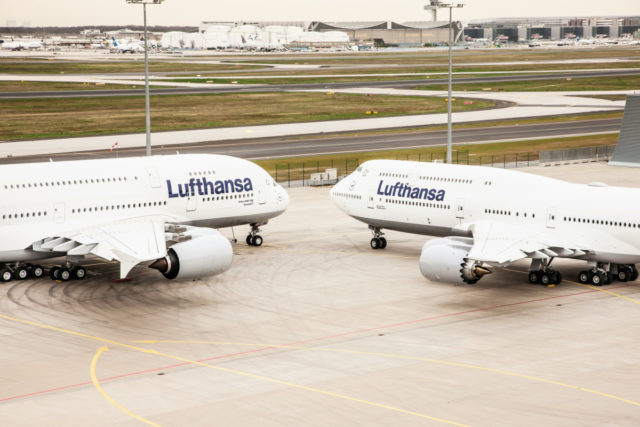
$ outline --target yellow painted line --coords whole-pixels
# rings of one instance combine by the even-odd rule
[[[640,305],[640,301],[634,299],[617,293],[609,290],[603,289],[599,287],[591,285],[583,284],[576,282],[566,280],[566,282],[575,285],[585,287],[598,291],[609,294],[616,297],[624,299],[633,303],[636,304]]]
[[[399,359],[419,361],[472,369],[495,373],[503,375],[522,378],[572,389],[598,395],[640,407],[640,402],[635,401],[611,394],[583,387],[544,378],[497,369],[456,362],[425,358],[414,356],[408,356],[395,354],[359,351],[321,347],[309,347],[265,344],[259,343],[226,342],[210,341],[193,341],[171,340],[144,340],[133,342],[152,344],[158,343],[197,344],[230,345],[257,347],[268,347],[276,349],[287,349],[357,354]]]
[[[99,358],[103,352],[108,351],[108,347],[106,345],[98,349],[92,360],[90,368],[90,373],[93,384],[102,396],[113,405],[130,416],[144,423],[157,427],[161,427],[160,425],[150,421],[132,412],[121,405],[117,402],[109,395],[102,388],[96,375],[96,366]]]
[[[159,352],[155,350],[119,342],[114,340],[94,336],[78,332],[60,328],[32,321],[12,317],[0,314],[0,318],[11,321],[57,332],[101,342],[137,351],[148,354],[152,354],[163,357],[187,363],[221,371],[237,375],[261,380],[272,383],[277,384],[325,395],[397,412],[447,424],[464,427],[469,427],[464,424],[424,414],[374,402],[310,387],[264,376],[245,372],[220,366],[212,365],[165,353]]]

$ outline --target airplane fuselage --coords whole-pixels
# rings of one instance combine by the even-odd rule
[[[597,183],[587,185],[577,184],[521,172],[483,167],[385,160],[368,161],[332,189],[331,196],[335,203],[350,216],[374,227],[434,236],[472,236],[470,229],[464,225],[484,221],[489,221],[527,230],[531,233],[538,232],[569,240],[576,246],[591,249],[581,259],[633,264],[640,262],[640,189],[612,187]]]
[[[285,191],[262,169],[253,163],[233,157],[214,155],[174,155],[115,159],[0,165],[0,190],[3,200],[0,210],[0,262],[18,261],[45,258],[42,252],[33,252],[30,248],[33,243],[46,237],[61,235],[72,230],[88,229],[105,223],[152,215],[163,215],[171,218],[171,223],[217,228],[253,223],[262,224],[283,212],[289,200]]]

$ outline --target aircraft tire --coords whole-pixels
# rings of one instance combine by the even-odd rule
[[[563,278],[561,273],[558,271],[556,271],[555,274],[554,280],[554,284],[559,285],[562,281]]]
[[[584,284],[590,283],[591,279],[589,272],[585,270],[586,271],[581,271],[578,276],[578,279],[579,283]]]
[[[639,274],[638,270],[635,265],[631,265],[632,273],[630,279],[632,281],[634,281],[638,279]]]
[[[258,247],[262,245],[263,241],[263,238],[259,235],[254,235],[251,240],[251,244]]]
[[[620,266],[619,269],[617,276],[617,279],[622,282],[626,282],[629,280],[630,276],[629,272],[626,268],[626,266]]]
[[[72,269],[71,274],[73,279],[76,280],[83,280],[86,276],[86,269],[80,266],[77,266]]]
[[[539,271],[530,271],[528,275],[528,279],[531,284],[535,284],[540,283],[540,275]]]
[[[37,279],[41,278],[45,275],[45,271],[43,267],[39,265],[33,265],[30,270],[30,276],[33,278]]]
[[[387,241],[386,238],[382,237],[379,238],[380,242],[380,249],[385,249],[387,245]]]
[[[370,244],[371,248],[375,250],[380,248],[381,244],[380,239],[375,237],[371,239]]]
[[[4,282],[8,282],[12,280],[13,276],[13,273],[6,267],[0,270],[0,281]]]
[[[71,276],[71,272],[67,269],[65,268],[61,268],[58,275],[60,280],[62,281],[66,281],[70,280]]]
[[[252,241],[252,237],[249,233],[249,235],[247,235],[246,240],[247,245],[253,246]]]
[[[606,279],[602,273],[599,272],[595,274],[594,273],[591,279],[591,283],[595,286],[601,286],[605,283]]]
[[[14,272],[14,277],[19,280],[26,280],[29,276],[29,271],[26,266],[19,266]]]
[[[49,275],[52,280],[60,280],[60,274],[61,268],[59,267],[54,267],[50,269]]]
[[[543,272],[539,279],[541,284],[546,286],[552,284],[554,281],[552,276],[553,275],[547,272]]]

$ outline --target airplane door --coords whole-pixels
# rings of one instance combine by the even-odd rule
[[[195,195],[189,195],[187,199],[187,206],[186,208],[187,212],[192,212],[196,211],[197,205],[197,196]]]
[[[456,218],[463,219],[464,219],[464,199],[457,199],[456,204]]]
[[[152,188],[160,188],[161,184],[160,177],[156,169],[154,168],[147,168],[146,170],[149,181]]]
[[[546,223],[547,228],[552,228],[552,229],[556,227],[556,215],[557,215],[555,206],[548,209],[547,216],[547,225]]]
[[[65,204],[63,203],[56,203],[58,204],[54,204],[54,222],[57,223],[64,223],[65,221]]]

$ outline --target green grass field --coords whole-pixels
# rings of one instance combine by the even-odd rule
[[[479,83],[471,83],[455,84],[454,90],[459,91],[467,90],[472,91],[490,90],[491,91],[578,91],[601,90],[635,90],[640,89],[640,75],[635,76],[619,76],[576,78],[554,79],[550,80],[528,81],[495,82]],[[447,90],[447,85],[424,85],[415,88],[422,90]]]
[[[332,93],[285,92],[281,93],[260,93],[154,96],[151,100],[151,122],[153,131],[161,131],[314,121],[378,117],[445,112],[447,105],[444,99],[427,97],[374,96]],[[100,97],[45,99],[5,99],[0,102],[0,140],[16,140],[141,132],[145,130],[144,111],[144,96],[129,97]],[[492,107],[494,102],[475,100],[472,105],[457,104],[454,111],[462,111]],[[375,110],[376,114],[366,114]]]

